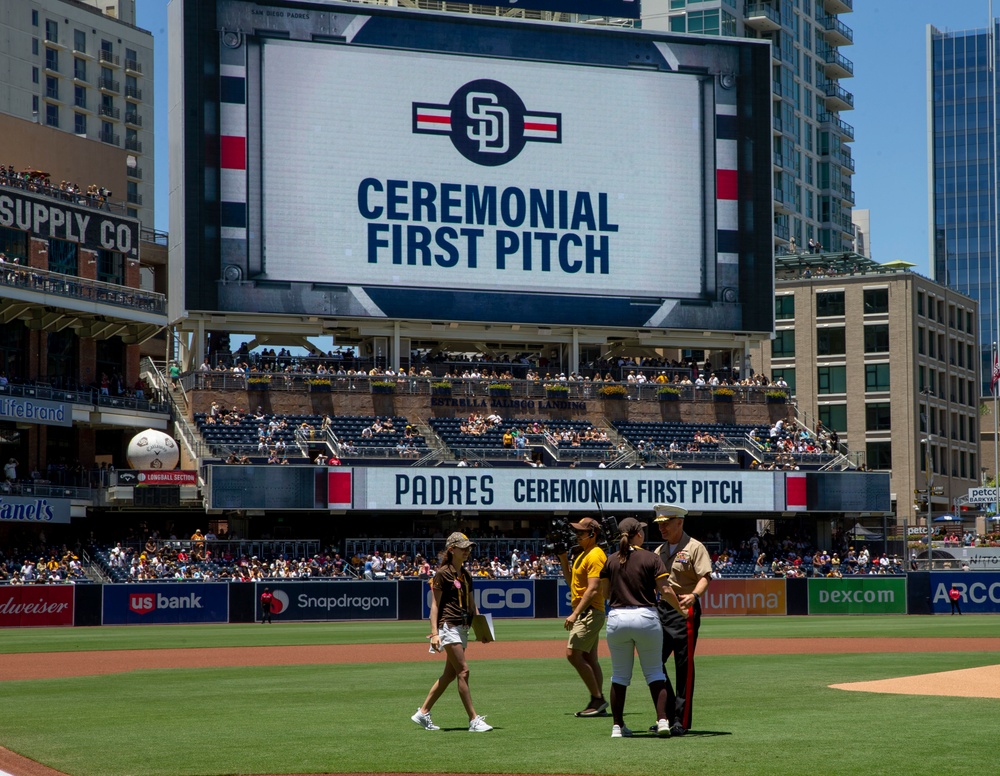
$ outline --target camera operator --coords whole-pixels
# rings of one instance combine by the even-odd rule
[[[654,507],[656,524],[664,541],[655,551],[669,572],[670,585],[682,605],[688,608],[686,616],[682,616],[666,601],[661,600],[658,609],[663,632],[662,660],[665,672],[668,659],[673,653],[676,672],[676,695],[668,680],[668,690],[673,702],[668,709],[672,720],[671,735],[684,735],[691,726],[695,673],[694,656],[701,618],[700,598],[708,591],[712,570],[711,559],[706,547],[683,531],[687,510],[677,506],[659,505]]]
[[[627,689],[631,679],[635,654],[639,655],[640,665],[657,713],[656,735],[669,738],[671,728],[669,720],[667,683],[661,660],[663,633],[657,613],[657,593],[661,600],[677,608],[683,618],[687,613],[680,604],[669,582],[669,574],[658,554],[643,549],[645,525],[637,519],[629,517],[618,523],[619,537],[618,549],[607,561],[602,576],[607,582],[609,612],[607,627],[607,641],[612,661],[612,675],[610,696],[613,725],[611,738],[631,737],[632,733],[624,724],[624,709]]]
[[[600,590],[600,576],[607,559],[606,554],[598,545],[599,523],[592,518],[586,517],[577,523],[571,523],[580,551],[575,555],[571,568],[565,548],[560,548],[558,553],[563,575],[569,587],[573,610],[564,623],[564,628],[570,632],[566,652],[567,660],[577,671],[590,693],[589,704],[582,710],[575,713],[577,717],[606,716],[608,705],[603,696],[603,675],[598,656],[600,633],[606,619],[605,602]]]

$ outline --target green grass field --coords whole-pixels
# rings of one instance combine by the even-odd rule
[[[582,684],[564,659],[491,660],[489,645],[470,648],[473,693],[478,709],[496,729],[488,734],[470,734],[456,691],[451,688],[433,711],[441,732],[424,731],[408,720],[436,676],[441,664],[420,663],[160,670],[105,676],[1,683],[0,745],[74,776],[359,772],[627,774],[780,774],[806,772],[829,774],[983,774],[998,770],[990,743],[997,701],[831,691],[827,685],[999,664],[995,653],[699,657],[693,735],[667,741],[644,736],[612,741],[609,719],[577,719],[572,715],[585,699]],[[327,623],[231,626],[150,627],[3,631],[0,653],[184,647],[359,643],[410,643],[420,652],[427,625],[420,623]],[[996,635],[998,620],[987,616],[960,617],[744,618],[706,619],[702,638],[780,637],[937,636],[960,638]],[[498,636],[503,640],[562,639],[559,621],[499,621]],[[641,680],[632,686],[626,710],[626,722],[638,732],[653,722],[651,702]]]

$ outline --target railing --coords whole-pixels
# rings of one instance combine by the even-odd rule
[[[852,107],[854,106],[854,95],[835,83],[828,83],[824,85],[824,92],[827,97],[836,99]]]
[[[9,287],[103,304],[160,315],[166,315],[166,300],[163,294],[63,274],[40,269],[5,264],[0,274],[0,285]]]
[[[125,146],[126,150],[130,150],[138,153],[142,153],[142,143],[136,139],[131,139],[127,137],[125,142]]]
[[[115,55],[111,52],[103,49],[99,51],[99,58],[100,62],[115,65],[115,66],[119,65],[120,60],[118,56]]]
[[[66,389],[43,383],[21,384],[12,384],[0,385],[0,395],[12,396],[90,406],[97,405],[101,407],[124,408],[142,412],[165,413],[169,411],[165,402],[149,399],[140,399],[133,396],[118,396],[100,395],[97,388],[87,387]]]
[[[125,123],[135,126],[142,126],[142,117],[138,113],[131,111],[127,111],[125,115]]]
[[[825,16],[818,20],[825,31],[836,33],[845,39],[853,42],[853,31],[842,22],[836,16]]]
[[[149,357],[143,357],[140,362],[140,372],[154,389],[167,399],[174,422],[174,432],[187,447],[189,454],[193,460],[200,461],[202,457],[210,453],[210,447],[202,442],[198,434],[188,421],[184,409],[179,407],[176,396],[162,370]]]
[[[136,60],[132,59],[125,59],[125,69],[134,72],[142,74],[142,67],[140,63]]]
[[[557,397],[547,394],[545,381],[503,379],[504,390],[490,389],[498,380],[469,378],[451,380],[451,395],[446,397],[431,391],[431,384],[440,382],[440,377],[394,377],[361,375],[345,376],[326,376],[331,383],[324,391],[338,393],[371,392],[371,382],[392,382],[393,387],[389,394],[413,396],[427,396],[460,406],[463,400],[485,397],[496,400],[495,406],[505,407],[504,400],[516,409],[516,402],[527,400],[548,400],[558,409],[560,402],[603,400],[612,401],[617,399],[602,396],[600,389],[607,386],[625,387],[626,395],[620,400],[637,401],[655,401],[659,399],[658,391],[664,385],[654,382],[638,383],[589,380],[558,382],[568,390]],[[185,390],[210,390],[219,391],[246,390],[252,394],[258,391],[304,392],[311,390],[306,381],[316,379],[316,374],[300,372],[274,373],[252,371],[246,374],[201,371],[185,374],[181,381]],[[730,388],[733,392],[732,401],[739,403],[765,403],[767,390],[774,390],[773,386],[714,385],[672,384],[680,390],[679,400],[687,402],[706,402],[721,401],[713,394],[717,388]],[[254,380],[266,382],[248,383],[248,379]]]
[[[22,482],[4,483],[0,488],[0,492],[18,496],[25,496],[83,500],[92,500],[94,495],[94,488],[86,486],[62,485],[54,484],[47,480],[36,480],[32,482]]]
[[[142,90],[137,87],[126,86],[125,93],[126,98],[135,99],[133,100],[141,101],[142,97]]]
[[[120,140],[120,135],[113,133],[106,132],[102,132],[99,137],[100,141],[104,143],[113,145],[118,147]]]
[[[853,62],[842,55],[835,49],[830,49],[825,54],[824,59],[827,64],[834,64],[853,74],[854,70],[854,66]]]
[[[98,87],[104,90],[116,92],[120,92],[120,82],[112,78],[103,76],[98,78]]]
[[[120,117],[120,109],[112,106],[101,105],[98,109],[99,115],[109,117],[118,120]]]

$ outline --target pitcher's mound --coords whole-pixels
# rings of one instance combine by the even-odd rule
[[[834,689],[853,691],[894,694],[986,698],[1000,698],[1000,665],[991,666],[903,677],[883,680],[829,685]]]

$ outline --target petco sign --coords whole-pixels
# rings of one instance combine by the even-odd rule
[[[474,596],[478,612],[484,614],[491,613],[494,617],[509,618],[534,618],[535,589],[533,580],[475,580],[474,585]],[[433,597],[433,593],[428,583],[423,600],[423,618],[429,618],[431,601]]]
[[[225,583],[161,583],[163,584],[105,585],[103,624],[146,624],[228,622],[228,598],[229,586]]]

